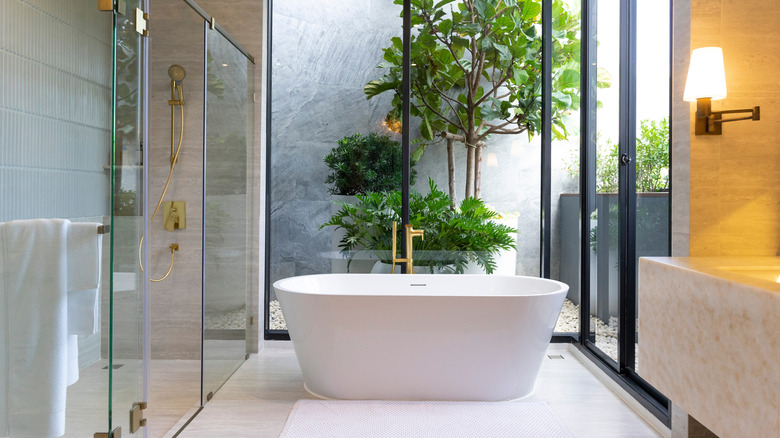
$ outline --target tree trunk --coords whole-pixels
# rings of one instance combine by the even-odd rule
[[[455,170],[454,143],[454,139],[450,138],[446,138],[447,144],[448,168],[449,192],[451,199],[451,208],[453,211],[456,207],[456,197],[455,174]]]
[[[475,160],[475,150],[476,148],[466,144],[467,153],[466,174],[466,186],[464,195],[466,198],[470,197],[474,197],[474,182]]]
[[[482,149],[485,147],[481,145],[477,145],[474,149],[475,149],[475,169],[474,196],[476,198],[481,198],[481,193],[482,159]]]
[[[450,192],[453,203],[455,203],[454,172],[454,157],[453,142],[458,141],[465,144],[467,151],[466,174],[466,188],[464,197],[480,197],[475,192],[475,182],[481,179],[481,170],[479,170],[479,176],[475,175],[475,171],[480,168],[477,161],[477,150],[480,153],[479,162],[481,162],[481,148],[486,146],[485,142],[480,140],[474,140],[474,143],[470,143],[465,136],[445,132],[441,132],[437,135],[447,140],[449,173],[450,179]]]

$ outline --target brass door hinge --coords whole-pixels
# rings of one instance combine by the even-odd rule
[[[147,402],[135,402],[133,406],[130,411],[130,424],[129,422],[130,433],[133,434],[138,431],[141,427],[146,426],[147,420],[143,416],[143,410],[147,408]]]
[[[92,438],[121,438],[121,427],[117,427],[113,432],[105,433],[95,433]]]
[[[135,31],[142,36],[147,37],[148,35],[148,25],[149,15],[140,9],[135,7]]]
[[[125,0],[117,0],[115,5],[113,0],[98,0],[98,10],[103,11],[112,11],[116,10],[119,14],[124,15],[126,14]]]

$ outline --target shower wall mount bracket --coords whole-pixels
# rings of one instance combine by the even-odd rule
[[[92,438],[121,438],[121,427],[117,427],[114,431],[106,433],[95,433]]]
[[[98,0],[98,10],[103,11],[112,11],[116,10],[117,13],[121,15],[126,15],[126,4],[125,0],[117,0],[115,5],[113,0]]]
[[[146,426],[147,421],[144,417],[143,419],[144,413],[143,411],[147,408],[147,402],[135,402],[130,411],[130,433],[133,434],[136,432],[142,427]]]
[[[149,14],[138,8],[135,8],[135,31],[142,36],[147,37],[148,35],[148,26]]]

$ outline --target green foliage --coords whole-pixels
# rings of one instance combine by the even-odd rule
[[[114,198],[114,215],[119,216],[138,216],[142,213],[138,211],[136,203],[137,194],[134,190],[120,189],[116,190]]]
[[[410,221],[415,229],[424,229],[424,239],[414,239],[414,265],[434,267],[454,266],[455,273],[462,273],[467,263],[472,260],[483,267],[488,274],[496,269],[495,256],[501,249],[515,249],[515,244],[511,236],[517,230],[491,221],[497,214],[485,205],[481,199],[466,198],[455,211],[450,209],[451,201],[449,196],[441,190],[429,179],[429,192],[426,196],[415,192],[410,193]],[[373,192],[357,196],[358,204],[340,203],[341,209],[319,228],[333,226],[344,229],[346,233],[338,245],[351,261],[351,251],[362,249],[374,251],[383,261],[390,263],[392,259],[392,221],[401,222],[401,209],[402,203],[400,190],[380,193]],[[404,232],[399,225],[397,238],[400,243]]]
[[[330,185],[329,193],[339,195],[356,195],[371,192],[384,192],[400,188],[402,184],[402,151],[400,143],[386,136],[371,133],[367,136],[358,133],[339,140],[336,147],[323,159],[331,171],[325,182]],[[412,170],[410,177],[413,185],[417,171]],[[412,166],[417,162],[412,160]]]
[[[636,150],[637,154],[636,172],[637,192],[656,192],[669,190],[669,160],[670,142],[668,117],[659,121],[643,120],[640,124],[640,132],[637,138]]]
[[[656,121],[642,120],[636,144],[636,192],[658,192],[667,191],[669,187],[669,131],[668,118]],[[618,144],[609,139],[604,140],[599,133],[597,140],[596,187],[598,193],[618,193],[619,152]],[[571,178],[577,178],[579,174],[579,152],[575,152],[565,166]]]
[[[473,145],[492,134],[515,134],[527,131],[531,134],[541,131],[541,0],[413,0],[411,4],[411,23],[416,29],[411,41],[412,115],[421,118],[420,135],[429,142],[438,133],[445,132],[462,135]],[[553,0],[553,131],[557,138],[565,138],[567,133],[563,118],[568,112],[579,108],[579,12],[569,11],[562,0]],[[368,98],[394,90],[393,108],[387,116],[391,121],[401,119],[402,39],[394,36],[391,46],[384,49],[384,62],[379,67],[387,70],[384,76],[367,84],[363,90]],[[403,0],[394,0],[399,6]]]

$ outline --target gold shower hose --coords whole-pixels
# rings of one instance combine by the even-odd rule
[[[171,151],[174,151],[175,138],[173,134],[175,130],[175,106],[180,106],[180,125],[179,140],[174,153],[171,157],[171,164],[169,174],[163,190],[153,214],[150,219],[150,225],[152,224],[163,202],[164,197],[169,187],[182,144],[184,127],[184,116],[182,87],[180,83],[177,85],[172,79],[171,84],[172,89],[171,112]],[[170,274],[173,268],[175,251],[179,250],[179,246],[176,242],[169,246],[171,253],[170,265],[164,276],[158,279],[149,277],[152,282],[160,282],[166,279]],[[144,271],[141,255],[144,236],[142,235],[139,242],[138,253],[139,266],[142,272]],[[175,98],[178,89],[179,101]]]

